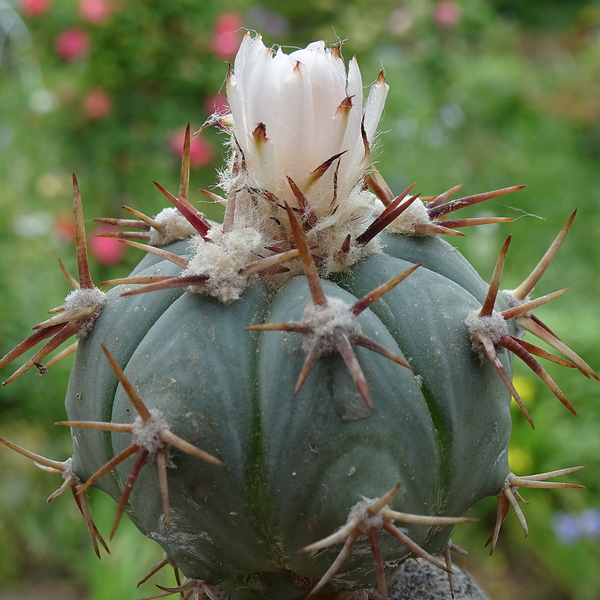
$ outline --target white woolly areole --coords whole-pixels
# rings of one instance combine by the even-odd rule
[[[356,517],[360,518],[360,523],[357,527],[365,534],[369,529],[374,528],[378,529],[382,528],[386,520],[382,513],[382,511],[389,507],[387,505],[375,514],[371,515],[368,510],[373,504],[375,500],[363,497],[363,499],[353,506],[349,514],[349,521]]]
[[[306,191],[306,199],[318,220],[313,226],[305,231],[307,243],[320,258],[319,269],[322,276],[344,270],[367,255],[382,252],[377,238],[364,245],[355,244],[356,238],[363,233],[380,209],[375,195],[358,185],[351,189],[347,198],[334,198],[333,186],[327,189],[327,198],[320,198],[319,202],[328,208],[319,212],[315,206],[314,190],[310,189]],[[250,227],[261,232],[266,245],[279,246],[282,242],[282,227],[287,228],[287,216],[280,206],[285,199],[293,208],[299,208],[296,199],[276,196],[276,201],[268,197],[269,190],[254,190],[248,174],[242,171],[233,176],[231,171],[221,174],[221,185],[227,193],[227,204],[232,203],[235,208],[232,225],[233,230]],[[342,250],[348,234],[351,241],[349,252]],[[285,265],[292,269],[292,275],[297,272],[290,263]],[[283,236],[285,243],[290,235],[286,232]]]
[[[315,343],[319,345],[321,354],[333,350],[337,347],[337,337],[341,332],[351,338],[361,330],[356,318],[348,304],[339,298],[327,297],[327,304],[321,305],[311,303],[306,306],[302,318],[302,323],[310,326],[311,332],[304,336],[303,349],[307,352],[313,347]]]
[[[65,310],[69,310],[87,307],[96,307],[100,309],[102,308],[106,301],[106,293],[95,287],[90,289],[84,289],[82,288],[74,290],[67,295],[64,301]]]
[[[164,209],[154,217],[155,221],[164,227],[166,232],[162,233],[151,227],[149,244],[153,246],[165,246],[179,240],[185,239],[197,233],[196,231],[184,216],[175,207],[169,207]]]
[[[479,316],[479,311],[476,309],[468,314],[464,322],[468,329],[471,338],[473,351],[479,356],[482,361],[488,360],[479,336],[483,335],[491,340],[497,352],[499,352],[503,349],[497,345],[501,338],[509,333],[508,324],[500,312],[495,311],[489,316]]]
[[[368,255],[382,252],[378,238],[372,239],[369,243],[362,245],[354,243],[357,237],[363,233],[376,212],[376,197],[372,193],[357,186],[350,193],[347,199],[339,204],[335,212],[319,220],[313,229],[307,232],[307,242],[309,246],[316,246],[324,261],[319,267],[325,277],[331,273],[344,270]],[[348,234],[351,239],[349,251],[343,251],[342,247]]]
[[[154,459],[159,450],[163,450],[167,445],[160,435],[160,431],[169,428],[168,424],[162,412],[157,409],[149,409],[151,416],[145,422],[140,415],[135,420],[133,424],[133,443],[145,449],[149,452],[149,458]]]
[[[63,467],[61,474],[64,480],[67,481],[77,477],[74,473],[73,466],[73,458],[71,457],[62,463]]]
[[[82,288],[74,290],[68,294],[64,300],[64,305],[65,311],[83,308],[89,308],[92,312],[87,318],[81,321],[80,327],[77,333],[77,337],[84,337],[89,334],[93,326],[94,321],[98,318],[106,301],[106,293],[95,287],[93,288]]]
[[[206,241],[199,236],[194,239],[194,256],[190,261],[188,267],[184,272],[182,276],[197,275],[203,275],[207,277],[206,283],[200,286],[190,286],[190,291],[205,292],[222,299],[226,297],[230,301],[238,299],[248,283],[248,276],[239,271],[258,259],[264,250],[262,234],[253,228],[246,227],[225,233],[217,229],[211,230],[211,241]]]
[[[397,217],[387,228],[390,232],[412,236],[419,235],[428,236],[433,234],[421,234],[415,231],[415,225],[424,225],[431,224],[431,220],[428,212],[424,204],[420,199],[416,199],[412,204]]]

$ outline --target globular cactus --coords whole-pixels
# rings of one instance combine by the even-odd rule
[[[526,529],[519,488],[580,486],[546,481],[580,467],[529,476],[514,476],[508,465],[511,396],[533,422],[511,381],[512,354],[526,362],[572,412],[573,408],[535,356],[570,366],[596,378],[594,371],[531,313],[564,291],[533,300],[528,296],[566,236],[572,216],[530,277],[514,291],[498,291],[509,240],[503,248],[488,286],[458,251],[439,237],[468,225],[511,220],[499,218],[449,220],[445,216],[460,208],[520,189],[520,185],[451,201],[459,186],[434,198],[422,199],[410,189],[395,197],[371,162],[371,148],[388,88],[381,73],[362,108],[362,79],[354,58],[346,71],[339,48],[316,43],[289,55],[265,48],[259,36],[247,35],[226,80],[231,114],[214,116],[209,123],[229,132],[230,158],[220,180],[226,198],[208,194],[225,205],[223,224],[211,223],[189,203],[189,129],[178,194],[159,188],[174,206],[151,218],[131,209],[136,220],[102,219],[137,230],[118,235],[148,253],[133,273],[105,293],[94,286],[89,275],[79,189],[74,177],[74,211],[80,282],[53,316],[0,361],[2,367],[39,342],[50,340],[7,381],[40,364],[51,351],[74,334],[79,340],[66,401],[74,448],[73,459],[58,463],[2,441],[66,480],[59,491],[71,489],[86,521],[95,548],[106,543],[91,520],[85,490],[93,484],[119,502],[111,538],[123,512],[167,553],[164,563],[182,570],[188,582],[159,594],[216,598],[217,586],[240,600],[343,596],[346,590],[377,587],[386,598],[386,575],[409,556],[419,555],[452,575],[450,534],[465,512],[485,496],[499,496],[498,519],[490,540],[492,550],[509,507],[514,508]],[[563,354],[562,359],[522,339],[528,330]]]

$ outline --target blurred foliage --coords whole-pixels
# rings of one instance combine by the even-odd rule
[[[221,101],[225,74],[244,26],[262,32],[266,43],[302,47],[314,39],[343,40],[345,57],[357,54],[366,83],[384,67],[390,90],[376,157],[381,172],[396,193],[416,180],[424,195],[436,194],[461,182],[467,194],[525,182],[526,190],[464,211],[466,217],[492,213],[516,218],[513,223],[469,230],[463,239],[452,239],[487,279],[505,236],[513,234],[503,285],[514,288],[533,268],[573,209],[580,209],[571,233],[536,291],[538,295],[573,285],[570,294],[539,310],[539,315],[593,366],[600,368],[599,316],[600,214],[600,3],[582,0],[379,0],[299,0],[281,1],[109,0],[0,0],[0,256],[0,354],[15,346],[49,307],[59,305],[69,288],[57,270],[57,256],[74,272],[70,222],[70,171],[78,173],[90,232],[94,216],[120,216],[123,203],[153,215],[166,204],[150,181],[156,180],[174,190],[179,177],[178,137],[188,122],[197,129]],[[515,410],[510,466],[520,475],[584,464],[586,469],[568,478],[587,486],[585,490],[525,491],[530,534],[525,540],[513,513],[508,518],[493,558],[482,548],[495,519],[495,501],[489,498],[472,511],[481,522],[457,529],[455,542],[471,551],[465,563],[496,599],[594,600],[600,598],[600,534],[566,536],[556,529],[557,517],[600,510],[600,411],[598,383],[551,366],[549,370],[581,415],[575,420],[524,366],[517,365],[517,379],[537,426],[534,432]],[[135,598],[134,584],[161,554],[124,522],[111,546],[112,554],[97,562],[73,502],[61,497],[47,507],[40,501],[61,484],[14,453],[0,449],[0,597],[114,600]],[[51,423],[64,417],[63,398],[69,371],[70,359],[54,367],[43,379],[30,372],[0,392],[0,435],[61,461],[69,455],[68,430],[52,431]],[[191,195],[215,219],[220,212],[197,189],[214,187],[223,155],[219,133],[206,130],[198,140]],[[115,266],[99,248],[92,265],[95,282],[126,274],[140,257],[131,249]],[[108,499],[93,493],[92,509],[101,531],[108,531],[113,509]],[[173,583],[167,573],[153,582]],[[151,583],[139,595],[154,593]]]

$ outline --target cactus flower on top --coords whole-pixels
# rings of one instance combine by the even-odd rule
[[[227,79],[227,92],[233,123],[233,134],[246,161],[247,185],[266,190],[295,206],[297,202],[287,178],[291,179],[307,195],[308,203],[318,219],[328,214],[335,190],[339,203],[344,205],[369,164],[369,145],[373,140],[383,110],[388,87],[381,75],[374,84],[363,109],[363,83],[356,58],[352,58],[346,70],[339,45],[326,49],[324,42],[316,42],[291,54],[265,47],[260,37],[246,34]],[[327,165],[327,173],[321,177],[319,169],[324,169]]]

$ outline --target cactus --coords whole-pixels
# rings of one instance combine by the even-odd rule
[[[419,556],[447,573],[452,586],[451,535],[454,525],[472,520],[461,516],[483,497],[498,496],[498,517],[489,541],[492,551],[510,506],[527,532],[519,488],[582,487],[548,480],[582,468],[576,467],[526,477],[512,474],[506,456],[511,430],[510,402],[513,397],[529,422],[534,423],[511,381],[513,355],[524,361],[573,413],[573,407],[536,358],[546,359],[599,377],[531,312],[567,290],[531,300],[530,293],[559,248],[575,215],[571,216],[529,278],[514,291],[499,290],[510,239],[503,246],[489,286],[441,235],[459,235],[457,228],[512,219],[447,219],[452,211],[521,189],[517,186],[452,200],[460,185],[435,197],[421,198],[409,188],[395,197],[372,163],[371,148],[388,89],[381,72],[363,108],[361,76],[355,59],[345,67],[338,48],[316,43],[289,55],[265,48],[259,36],[247,35],[226,80],[231,114],[213,116],[208,124],[229,133],[230,159],[219,180],[226,197],[205,193],[225,205],[223,224],[210,223],[189,201],[189,126],[184,151],[179,193],[156,186],[173,205],[152,218],[129,208],[135,219],[99,219],[131,229],[117,234],[123,242],[148,252],[130,277],[103,283],[115,286],[106,293],[93,284],[88,266],[82,206],[77,180],[72,178],[79,281],[67,276],[74,288],[54,314],[0,361],[1,368],[42,341],[47,341],[5,384],[34,367],[45,373],[42,361],[69,337],[77,336],[76,355],[66,399],[68,420],[58,424],[72,427],[73,457],[63,462],[46,459],[0,437],[2,442],[65,480],[54,496],[71,489],[97,552],[108,546],[92,521],[85,494],[91,485],[111,495],[118,504],[111,539],[125,511],[142,533],[159,543],[167,554],[157,568],[170,564],[187,577],[185,583],[152,596],[215,597],[223,590],[238,599],[344,598],[347,590],[374,588],[386,599],[386,576],[408,557]],[[525,331],[538,336],[565,357],[548,352],[523,339]]]

